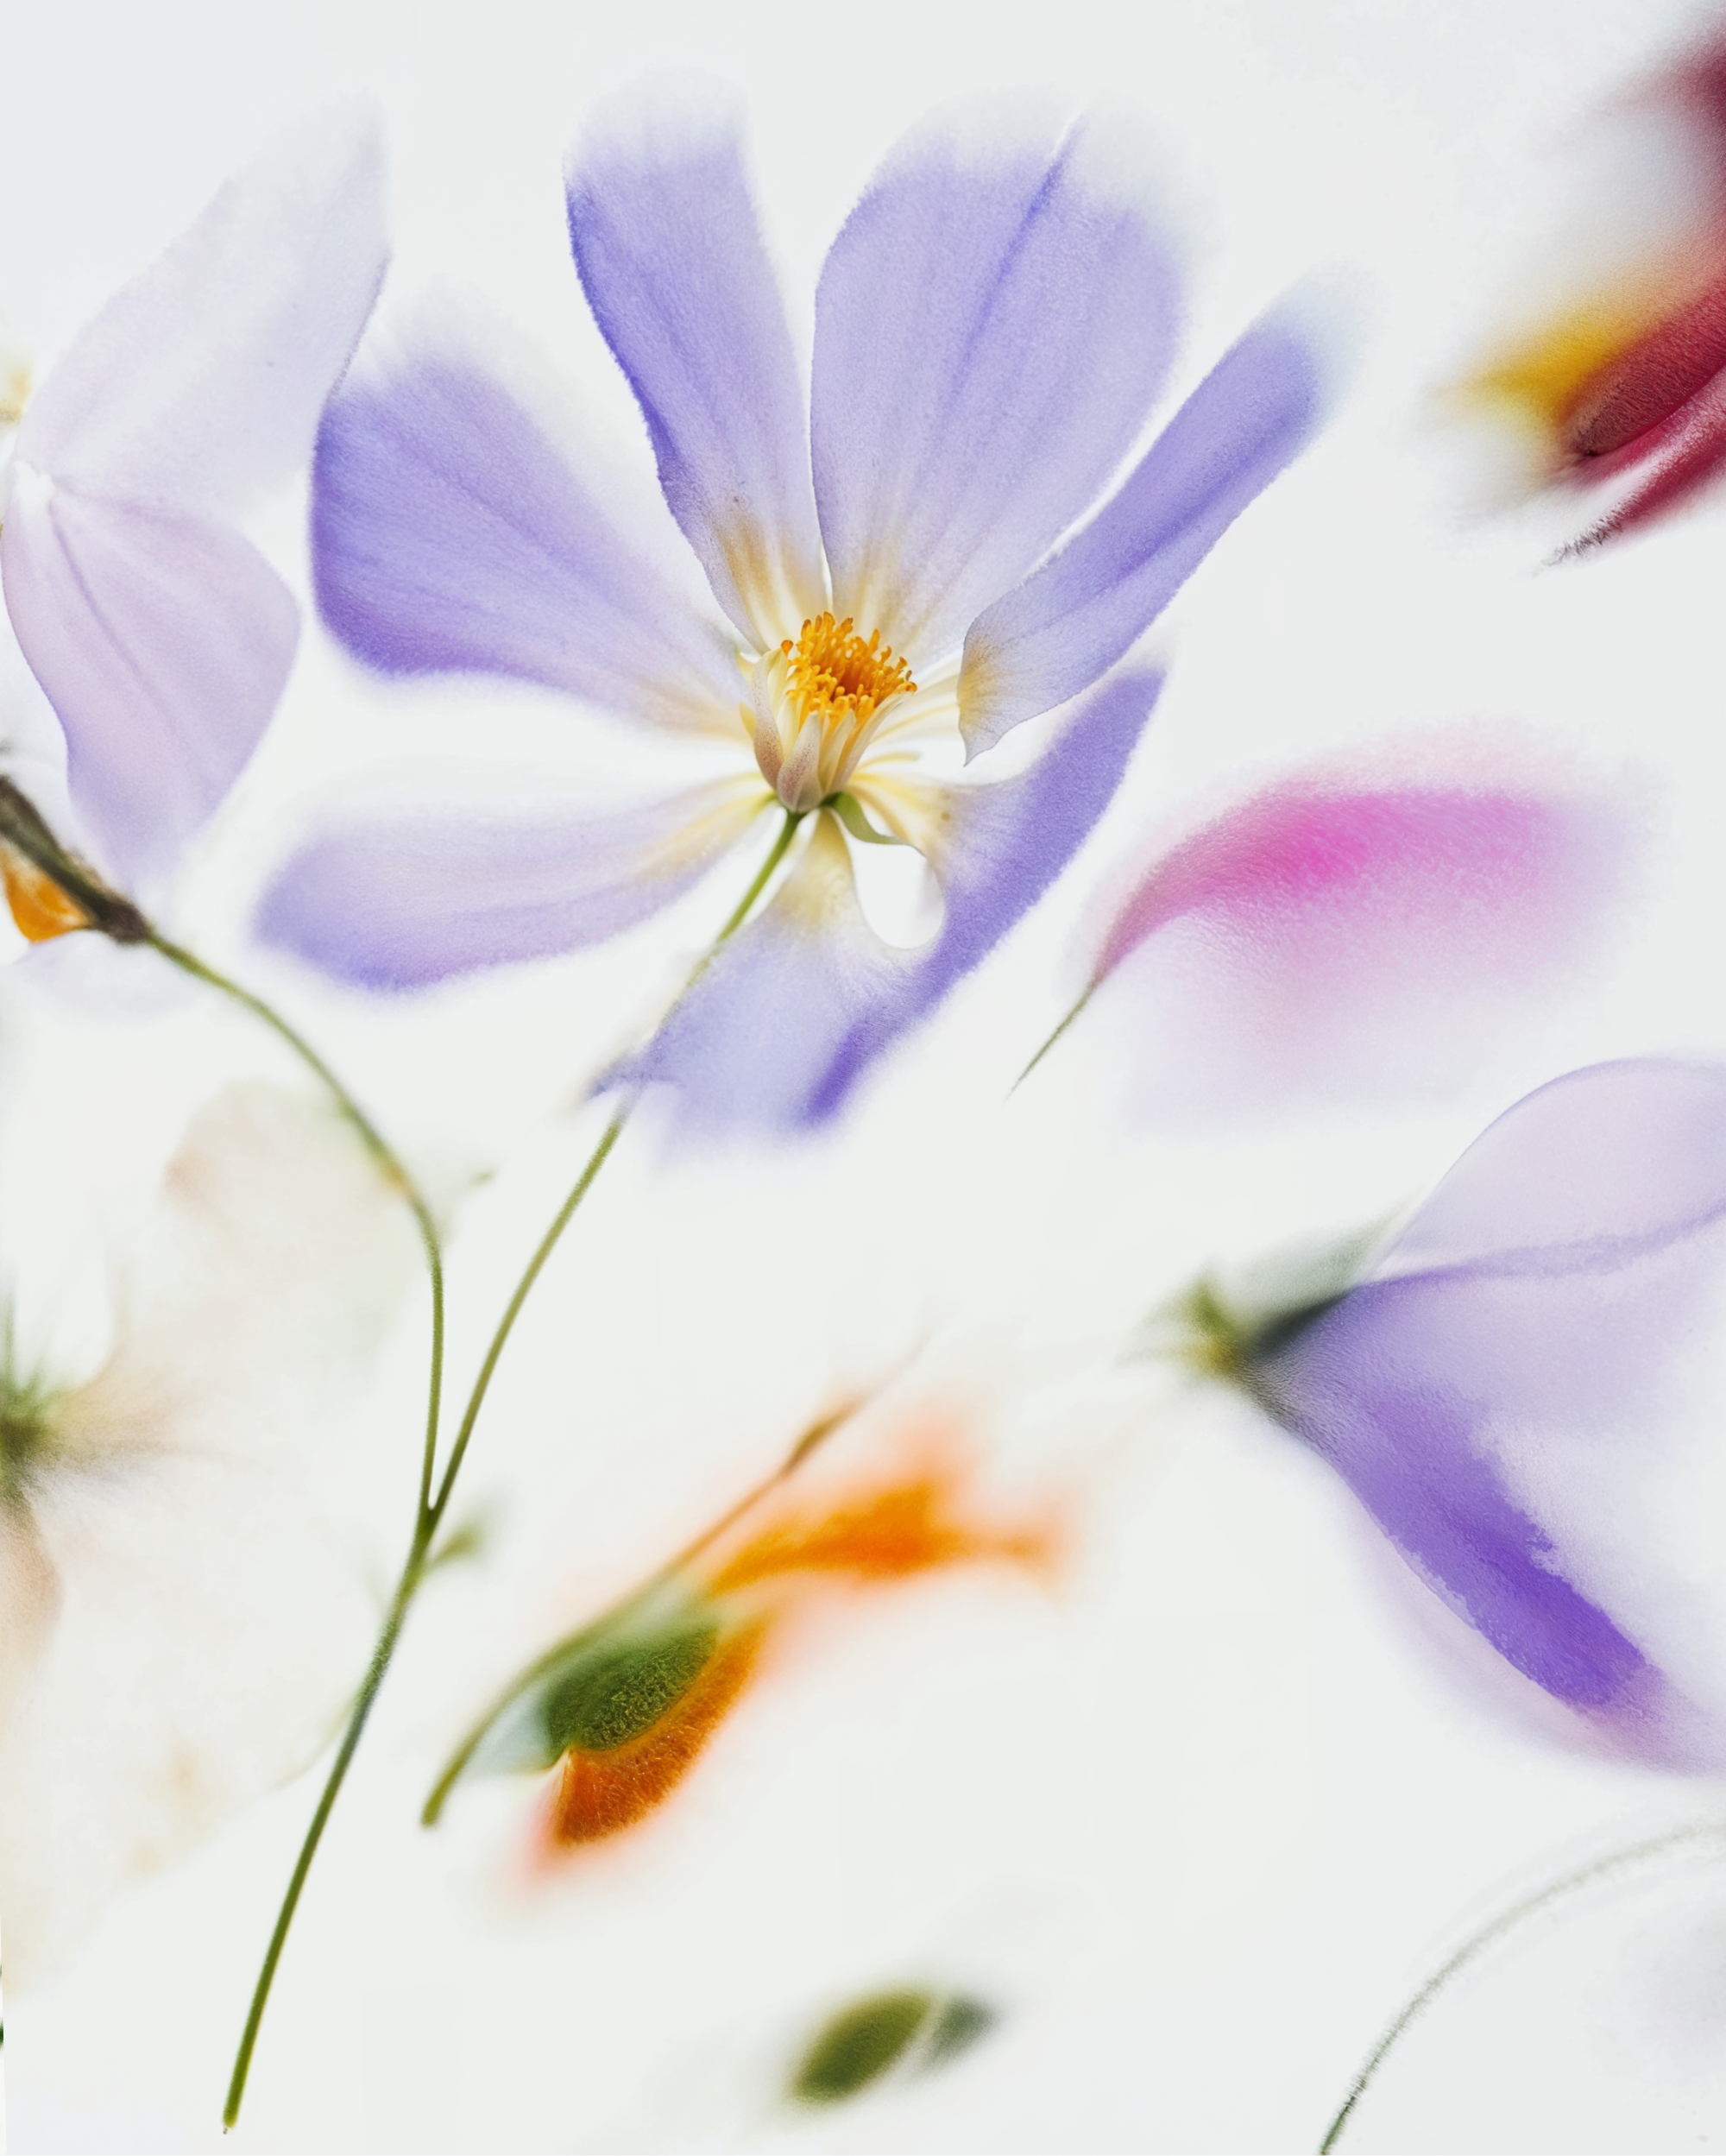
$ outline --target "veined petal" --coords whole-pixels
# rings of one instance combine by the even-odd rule
[[[1057,876],[1107,806],[1161,685],[1156,676],[1123,676],[1095,693],[1040,760],[1024,774],[992,785],[929,789],[921,832],[946,900],[944,924],[929,943],[912,950],[887,946],[867,924],[857,900],[849,854],[835,819],[822,814],[805,851],[771,905],[734,938],[640,1055],[609,1075],[607,1083],[667,1082],[678,1087],[690,1119],[709,1126],[815,1127],[835,1115],[867,1067],[981,961]]]
[[[711,628],[623,538],[524,394],[505,382],[452,317],[422,316],[397,349],[367,356],[331,405],[318,438],[312,515],[318,608],[337,635],[361,659],[390,674],[466,671],[501,674],[570,692],[609,709],[677,728],[738,734],[739,675],[716,626]]]
[[[255,930],[261,939],[359,987],[390,990],[419,987],[467,972],[575,949],[620,934],[671,903],[699,879],[759,811],[768,797],[757,779],[720,782],[610,816],[523,809],[519,793],[488,814],[469,797],[461,809],[385,808],[362,821],[349,816],[300,848],[271,881],[260,906]]]
[[[1195,390],[1114,497],[1058,554],[982,613],[967,634],[960,690],[961,731],[971,755],[988,747],[1019,722],[1056,706],[1090,685],[1124,652],[1173,597],[1232,522],[1301,449],[1319,415],[1320,389],[1313,350],[1293,325],[1272,319],[1249,331]]]
[[[81,493],[182,514],[225,515],[306,463],[324,400],[351,353],[377,293],[387,257],[382,224],[382,157],[375,119],[368,110],[343,108],[289,131],[228,183],[192,227],[84,329],[26,407],[16,445],[19,459]]]
[[[740,102],[708,82],[673,77],[633,91],[606,107],[574,148],[567,172],[569,226],[576,265],[595,318],[636,394],[650,433],[666,500],[730,619],[759,649],[777,641],[825,605],[801,382],[780,293],[764,244],[742,156]]]
[[[1180,293],[1170,248],[1150,208],[1131,129],[1088,117],[1060,142],[1022,106],[969,104],[918,126],[891,153],[834,243],[818,286],[812,404],[815,486],[839,615],[850,615],[923,665],[954,648],[980,611],[1015,583],[1091,503],[1131,446],[1164,376],[1175,341]]]
[[[1718,1402],[1698,1391],[1685,1365],[1717,1330],[1726,1243],[1726,1070],[1645,1061],[1598,1065],[1545,1085],[1500,1118],[1459,1161],[1364,1281],[1255,1359],[1252,1386],[1269,1409],[1332,1463],[1418,1573],[1515,1667],[1625,1749],[1670,1765],[1691,1766],[1726,1757],[1726,1695],[1717,1683],[1719,1615],[1697,1598],[1714,1569],[1669,1564],[1656,1536],[1700,1507],[1660,1504],[1653,1495],[1690,1453],[1710,1472]]]
[[[158,877],[228,793],[268,722],[288,676],[298,633],[297,610],[288,592],[257,551],[231,529],[211,521],[84,495],[19,464],[0,539],[0,569],[17,639],[61,722],[67,743],[67,785],[74,808],[112,873],[135,886]]]

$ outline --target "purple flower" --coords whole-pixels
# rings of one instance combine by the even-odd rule
[[[348,650],[388,675],[476,672],[533,683],[708,753],[710,782],[614,818],[466,799],[444,811],[399,803],[332,822],[287,863],[263,900],[261,934],[349,982],[397,989],[608,938],[675,898],[774,805],[808,822],[778,894],[730,943],[626,1076],[677,1082],[697,1115],[775,1126],[817,1121],[835,1108],[865,1065],[986,954],[1065,866],[1111,797],[1157,690],[1154,675],[1112,670],[1234,518],[1301,447],[1319,404],[1314,356],[1291,325],[1261,323],[1226,356],[1143,456],[1132,457],[1176,342],[1179,281],[1128,133],[1089,118],[1062,136],[1015,103],[967,105],[914,129],[878,172],[829,251],[818,288],[808,397],[747,185],[734,110],[681,84],[611,106],[578,143],[567,174],[570,232],[584,293],[646,419],[666,507],[704,575],[703,594],[659,524],[626,537],[564,441],[569,429],[448,328],[423,321],[394,353],[370,353],[331,405],[317,449],[314,527],[319,605]],[[858,908],[850,849],[874,841],[914,847],[941,886],[943,927],[914,951],[883,942]],[[923,759],[945,741],[980,754],[1024,720],[1072,706],[1051,749],[1017,776],[986,785],[931,778]]]
[[[1265,1409],[1333,1466],[1418,1575],[1508,1662],[1615,1748],[1671,1766],[1718,1765],[1726,1755],[1726,1644],[1718,1619],[1719,1492],[1679,1503],[1674,1476],[1699,1472],[1712,1485],[1722,1403],[1698,1377],[1698,1358],[1720,1329],[1726,1273],[1726,1068],[1647,1061],[1598,1064],[1544,1085],[1490,1125],[1361,1278],[1299,1308],[1240,1317],[1205,1289],[1194,1302],[1211,1350]]]
[[[21,410],[5,500],[0,567],[10,627],[63,734],[71,820],[104,867],[134,891],[156,881],[227,795],[269,721],[286,681],[297,639],[297,609],[286,587],[237,526],[254,502],[308,462],[321,407],[353,350],[383,275],[380,151],[371,123],[339,113],[293,129],[226,185],[189,230],[86,325]]]

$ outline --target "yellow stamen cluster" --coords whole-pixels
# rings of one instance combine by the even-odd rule
[[[771,647],[748,667],[752,697],[741,712],[761,772],[787,808],[807,814],[842,791],[890,710],[917,690],[908,663],[882,644],[879,630],[864,640],[849,617],[841,621],[826,612],[803,622],[799,636]]]
[[[850,721],[867,722],[887,699],[917,690],[908,663],[881,645],[879,629],[866,640],[856,633],[851,617],[837,622],[830,611],[804,621],[797,641],[786,639],[780,648],[790,662],[785,686],[801,719],[818,718],[824,730]]]

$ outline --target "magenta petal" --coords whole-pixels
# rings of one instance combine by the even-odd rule
[[[1093,980],[1119,973],[1109,1000],[1143,1041],[1127,1053],[1152,1103],[1226,1108],[1440,1090],[1490,1045],[1490,1036],[1526,1018],[1529,997],[1562,987],[1603,927],[1628,842],[1628,828],[1596,801],[1515,777],[1472,779],[1465,773],[1396,784],[1351,784],[1319,777],[1284,779],[1194,832],[1156,861],[1132,890],[1105,938]]]
[[[270,719],[288,674],[298,633],[297,608],[279,578],[247,540],[217,523],[86,498],[19,470],[0,539],[0,571],[17,638],[60,720],[67,744],[67,784],[73,805],[110,871],[135,887],[161,875],[228,792]]]
[[[1566,551],[1577,553],[1636,529],[1680,506],[1716,478],[1726,463],[1726,373],[1712,378],[1666,420],[1610,458],[1577,467],[1576,478],[1593,482],[1608,476],[1601,467],[1609,463],[1615,475],[1628,470],[1635,471],[1635,483],[1606,516]]]
[[[1634,1546],[1644,1490],[1673,1427],[1706,1442],[1719,1409],[1691,1396],[1683,1373],[1717,1320],[1726,1248],[1726,1070],[1645,1062],[1595,1066],[1541,1087],[1500,1119],[1459,1162],[1364,1282],[1257,1356],[1251,1372],[1257,1396],[1336,1467],[1418,1573],[1517,1669],[1622,1749],[1672,1766],[1717,1763],[1726,1755],[1725,1686],[1702,1705],[1661,1664],[1656,1643],[1703,1667],[1693,1611],[1661,1577],[1659,1552]]]
[[[928,944],[909,950],[887,946],[869,927],[858,905],[845,842],[831,816],[821,816],[804,855],[765,911],[738,934],[642,1052],[608,1075],[607,1083],[663,1082],[677,1087],[685,1117],[706,1127],[815,1128],[835,1116],[869,1067],[976,967],[1059,875],[1110,803],[1162,684],[1156,677],[1134,674],[1109,683],[1082,704],[1047,753],[1023,775],[992,785],[941,788],[937,806],[944,838],[931,859],[946,900],[942,928]]]
[[[822,607],[824,589],[809,470],[803,393],[788,325],[744,168],[739,104],[713,85],[672,77],[636,90],[607,108],[575,147],[567,172],[569,228],[578,272],[596,321],[634,390],[653,444],[665,498],[702,564],[719,602],[745,636],[759,646],[776,641]]]

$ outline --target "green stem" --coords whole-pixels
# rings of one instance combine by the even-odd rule
[[[422,1578],[430,1535],[423,1510],[410,1552],[364,1679],[295,1863],[257,1979],[230,2081],[223,2115],[224,2133],[237,2123],[255,2048],[279,1963],[306,1879],[394,1650],[406,1615]]]
[[[436,1826],[448,1795],[503,1711],[532,1687],[546,1672],[561,1661],[583,1639],[617,1622],[631,1608],[649,1600],[766,1495],[794,1473],[807,1458],[854,1414],[860,1402],[854,1402],[818,1420],[801,1434],[785,1459],[770,1474],[633,1591],[575,1635],[559,1640],[525,1669],[501,1698],[496,1699],[458,1748],[427,1799],[421,1815],[422,1826]]]
[[[614,1115],[537,1245],[507,1303],[480,1365],[435,1497],[432,1493],[433,1453],[427,1453],[414,1535],[383,1629],[302,1845],[255,1985],[224,2109],[224,2131],[238,2121],[252,2058],[275,1973],[312,1862],[393,1655],[409,1609],[426,1574],[430,1546],[444,1516],[495,1369],[533,1287],[620,1138],[635,1105],[630,1098]],[[394,1155],[310,1048],[269,1008],[176,948],[158,940],[157,946],[177,964],[231,994],[269,1023],[324,1076],[380,1159],[394,1163]],[[673,1012],[708,969],[723,945],[749,917],[791,844],[802,816],[788,810],[780,830],[762,866],[671,1006]]]
[[[1079,1017],[1087,1005],[1099,984],[1093,982],[1079,999],[1043,1043],[1021,1072],[1010,1090],[1010,1094],[1021,1086]]]
[[[512,1293],[492,1337],[474,1383],[441,1482],[428,1510],[433,1529],[444,1516],[493,1376],[517,1321],[546,1263],[614,1147],[635,1104],[631,1100],[615,1112],[554,1218],[541,1238]]]
[[[693,971],[671,1007],[675,1009],[705,973],[723,946],[747,918],[789,848],[803,819],[803,811],[785,810],[782,827],[759,871],[709,949]]]
[[[1726,1838],[1726,1823],[1699,1823],[1669,1831],[1591,1863],[1519,1902],[1475,1934],[1424,1983],[1385,2031],[1360,2070],[1344,2102],[1331,2121],[1319,2147],[1319,2156],[1330,2156],[1339,2145],[1354,2110],[1391,2050],[1452,1982],[1453,1978],[1533,1915],[1573,1893],[1689,1843]]]
[[[546,1263],[614,1148],[635,1106],[633,1097],[617,1110],[529,1260],[502,1314],[477,1374],[432,1510],[434,1526],[444,1516],[494,1373],[515,1324]],[[680,991],[671,1007],[674,1011],[706,973],[722,947],[748,917],[789,848],[802,816],[788,810],[773,845],[748,887]]]
[[[268,1027],[321,1082],[370,1155],[387,1182],[400,1194],[413,1215],[423,1247],[430,1286],[432,1333],[426,1418],[422,1452],[419,1504],[422,1510],[429,1498],[440,1422],[444,1339],[444,1289],[440,1239],[431,1209],[397,1154],[332,1069],[306,1038],[268,1002],[151,928],[142,939],[181,971],[218,992]]]

